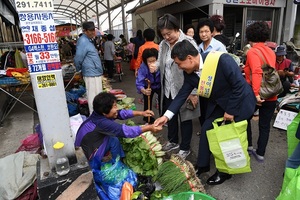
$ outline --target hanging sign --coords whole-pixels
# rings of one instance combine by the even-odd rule
[[[52,11],[54,9],[53,0],[15,0],[16,11],[17,10],[18,12],[31,11],[29,12],[36,11]]]
[[[15,6],[19,16],[20,25],[24,42],[24,46],[28,63],[28,69],[30,73],[54,70],[62,69],[61,68],[59,53],[59,48],[56,39],[56,33],[54,19],[52,12],[54,8],[53,0],[15,0]]]
[[[57,45],[55,33],[56,33],[53,16],[53,12],[20,12],[19,17],[22,34],[24,42],[24,46],[28,62],[29,72],[39,72],[43,71],[56,70],[61,68],[60,61],[58,43]]]

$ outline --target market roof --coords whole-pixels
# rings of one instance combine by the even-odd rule
[[[135,0],[53,0],[54,2],[54,17],[57,18],[64,16],[66,18],[71,18],[79,22],[89,19],[98,14],[98,16],[108,13],[109,11],[117,8],[122,6],[122,1],[124,1],[124,5]]]
[[[149,1],[142,4],[141,5],[134,8],[129,11],[128,12],[128,13],[132,13],[139,14],[144,13],[150,11],[156,10],[178,2],[183,1],[181,0],[151,0],[153,1]]]

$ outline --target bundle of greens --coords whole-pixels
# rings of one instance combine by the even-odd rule
[[[205,189],[196,175],[193,165],[190,162],[183,159],[180,156],[173,154],[170,159],[170,160],[163,163],[159,166],[158,172],[156,176],[154,178],[155,181],[159,182],[165,192],[169,194],[176,194],[181,192],[194,191],[199,191],[205,193]]]
[[[135,138],[124,138],[120,139],[123,149],[126,155],[124,159],[124,163],[129,166],[132,170],[138,174],[146,176],[153,176],[157,173],[158,167],[163,161],[162,156],[165,155],[165,152],[161,150],[162,146],[155,136],[149,131],[148,131]]]
[[[133,104],[134,98],[127,97],[123,99],[121,100],[123,101],[117,101],[118,110],[119,109],[127,109],[136,110],[136,107],[134,103]]]

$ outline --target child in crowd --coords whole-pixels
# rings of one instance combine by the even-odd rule
[[[100,161],[105,158],[103,156],[111,155],[112,159],[116,159],[118,156],[123,157],[125,156],[121,145],[117,137],[133,138],[139,136],[142,132],[150,131],[155,133],[163,129],[161,127],[152,125],[140,126],[128,126],[124,124],[120,124],[114,121],[116,119],[124,120],[137,116],[151,117],[154,116],[153,111],[149,110],[144,111],[122,110],[117,110],[117,99],[113,94],[102,92],[95,97],[93,103],[93,107],[94,111],[87,120],[83,122],[78,131],[76,136],[75,145],[77,147],[81,146],[86,157],[89,161],[91,165],[94,160]]]
[[[126,55],[129,63],[130,62],[131,62],[133,55],[134,49],[133,38],[130,38],[129,42],[126,47]]]
[[[143,94],[144,104],[144,110],[151,109],[152,107],[152,103],[153,95],[156,93],[158,96],[158,102],[160,102],[161,91],[160,74],[159,70],[158,72],[152,71],[151,65],[155,65],[156,60],[157,62],[158,54],[158,50],[154,48],[149,48],[151,49],[145,49],[143,52],[142,57],[142,61],[143,61],[139,68],[136,80],[136,85],[138,93],[142,93]],[[151,124],[155,121],[153,117],[151,117],[149,122],[147,117],[144,117],[143,120]],[[160,108],[160,105],[157,106]],[[150,96],[150,100],[149,102],[149,98]]]

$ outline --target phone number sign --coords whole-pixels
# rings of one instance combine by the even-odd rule
[[[54,23],[53,12],[20,12],[19,17],[22,34],[24,42],[24,46],[26,53],[29,69],[30,72],[38,72],[43,71],[56,70],[61,68],[60,61],[59,53],[59,49],[58,45],[56,41],[56,31]]]
[[[18,12],[31,11],[29,12],[36,11],[45,11],[45,10],[49,11],[54,9],[54,7],[53,0],[15,0],[16,11],[17,10]]]
[[[53,74],[49,74],[37,75],[36,77],[37,85],[38,89],[42,89],[47,88],[56,87],[57,85],[56,76],[53,72]]]

